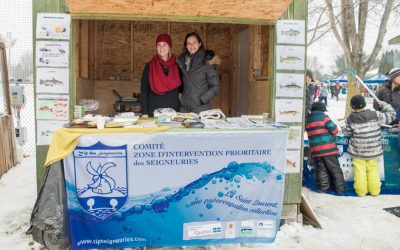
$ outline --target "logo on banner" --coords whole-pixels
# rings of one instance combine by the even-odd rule
[[[77,147],[74,151],[75,175],[75,180],[79,202],[81,206],[85,211],[94,216],[103,219],[116,212],[121,209],[127,200],[128,194],[127,169],[127,145],[114,147],[103,144],[100,142],[88,147]]]

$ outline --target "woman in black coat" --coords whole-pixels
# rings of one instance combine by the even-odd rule
[[[181,112],[192,112],[199,113],[199,112],[211,109],[211,99],[219,93],[220,88],[219,79],[219,75],[216,67],[220,63],[220,59],[216,56],[213,51],[205,50],[203,43],[200,37],[197,33],[193,32],[186,35],[184,45],[184,53],[178,58],[177,63],[181,71],[181,75],[183,87],[183,92],[181,98]]]
[[[176,57],[171,53],[172,43],[171,37],[167,34],[159,34],[156,40],[157,55],[153,56],[151,61],[145,65],[142,76],[141,83],[141,101],[142,117],[153,117],[154,110],[158,108],[171,108],[178,112],[180,108],[179,95],[179,88],[181,84],[179,69],[176,63]]]

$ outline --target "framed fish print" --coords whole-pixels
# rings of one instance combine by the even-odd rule
[[[290,149],[295,149],[299,150],[302,146],[302,135],[303,129],[302,131],[302,126],[290,126],[289,131],[288,141],[287,148]]]
[[[52,41],[36,41],[36,66],[38,67],[42,66],[53,67],[69,67],[69,42],[65,41],[64,42]]]
[[[48,93],[65,94],[69,94],[69,68],[37,68],[36,81],[36,93]]]
[[[304,93],[304,89],[305,77],[303,74],[293,74],[277,73],[276,76],[276,96],[279,97],[303,97]]]
[[[302,122],[303,114],[303,100],[301,99],[275,99],[275,114],[276,122],[281,123],[300,123]]]
[[[286,153],[286,158],[285,173],[300,173],[300,159],[301,157],[300,150],[287,150]]]
[[[53,136],[53,135],[57,129],[62,128],[66,121],[61,121],[41,120],[37,120],[37,145],[49,145]]]
[[[36,116],[37,119],[50,120],[69,120],[69,95],[37,95]]]
[[[303,20],[278,20],[276,25],[277,35],[277,44],[288,44],[305,45],[305,21]]]
[[[53,13],[41,13],[37,14],[36,37],[38,39],[63,39],[70,40],[70,31],[71,17],[69,14]]]
[[[276,65],[277,69],[284,70],[304,70],[305,68],[305,47],[303,46],[291,46],[277,45],[276,48]]]

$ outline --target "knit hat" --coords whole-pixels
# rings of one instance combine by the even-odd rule
[[[163,33],[165,34],[160,34],[157,36],[156,43],[156,47],[159,42],[164,42],[168,44],[171,49],[172,47],[172,42],[171,38],[169,34]]]
[[[350,104],[353,109],[363,109],[366,105],[366,103],[364,97],[360,95],[356,95],[351,98]]]
[[[323,102],[314,102],[311,107],[311,111],[318,111],[325,112],[327,111],[326,106]]]
[[[398,76],[400,76],[400,68],[393,68],[389,71],[388,75],[388,79],[389,77],[390,81],[392,81]]]

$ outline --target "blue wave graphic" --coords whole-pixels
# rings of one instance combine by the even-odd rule
[[[71,222],[73,243],[89,235],[93,237],[93,232],[87,233],[88,228],[95,227],[95,231],[99,233],[98,238],[118,238],[122,236],[146,239],[142,241],[116,244],[111,247],[156,246],[211,244],[221,243],[221,239],[213,238],[207,240],[199,239],[183,240],[183,224],[188,222],[205,221],[227,222],[243,218],[263,219],[268,218],[277,220],[278,226],[281,211],[284,185],[284,174],[268,163],[242,163],[230,162],[228,166],[216,172],[209,174],[205,174],[200,178],[178,189],[163,188],[160,192],[147,195],[130,197],[125,205],[118,211],[104,219],[100,219],[92,216],[81,208],[78,201],[75,187],[67,182],[66,186],[68,194],[69,216]],[[267,237],[252,238],[251,242],[269,242],[274,240],[275,236]],[[234,243],[243,242],[243,237],[238,237],[231,239],[223,239],[225,243]],[[85,248],[98,247],[102,245],[86,245]],[[110,247],[106,243],[103,247]]]

